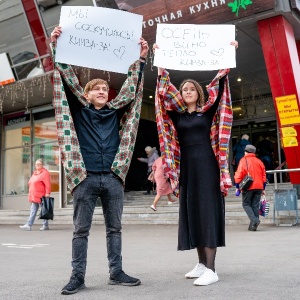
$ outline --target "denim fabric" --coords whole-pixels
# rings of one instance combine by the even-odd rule
[[[28,218],[27,224],[30,226],[32,226],[35,220],[36,215],[40,206],[40,204],[38,203],[32,202],[31,207],[29,219]],[[48,227],[48,220],[43,220],[43,225],[47,227]]]
[[[96,173],[88,172],[86,179],[76,187],[73,193],[73,201],[74,213],[73,218],[74,228],[72,244],[72,265],[73,269],[72,274],[82,274],[84,277],[86,270],[87,258],[88,238],[92,222],[93,215],[97,199],[100,197],[106,226],[106,233],[107,255],[110,274],[115,274],[122,270],[122,261],[121,250],[122,246],[121,233],[121,220],[123,209],[123,205],[124,191],[122,183],[120,179],[112,173]]]
[[[243,207],[250,220],[250,221],[254,221],[256,224],[259,220],[259,209],[260,199],[262,194],[262,190],[254,189],[256,190],[251,190],[243,191],[242,193]]]

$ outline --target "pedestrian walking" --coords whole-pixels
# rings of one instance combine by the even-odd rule
[[[253,179],[253,183],[251,185],[249,189],[241,191],[242,195],[242,199],[243,207],[250,221],[248,229],[250,231],[256,231],[259,224],[260,224],[259,215],[259,207],[260,201],[262,194],[265,194],[266,178],[266,174],[264,165],[261,160],[257,158],[255,154],[256,150],[255,146],[250,144],[245,147],[245,156],[241,159],[234,177],[236,184],[236,188],[240,189],[239,185],[246,175],[249,173]]]
[[[176,203],[176,200],[172,198],[172,191],[170,183],[168,178],[164,173],[162,162],[162,157],[158,157],[160,158],[156,159],[152,166],[153,175],[154,181],[156,184],[156,195],[152,205],[151,204],[151,209],[155,211],[157,210],[157,204],[161,198],[161,196],[167,195],[168,199],[168,204],[171,204]]]
[[[73,214],[74,229],[72,243],[72,274],[69,282],[60,292],[65,295],[73,294],[84,288],[87,259],[88,238],[92,222],[93,214],[97,200],[100,196],[106,228],[107,255],[110,274],[108,284],[114,285],[135,286],[141,283],[140,279],[129,276],[123,271],[121,251],[122,244],[121,231],[121,221],[124,197],[124,184],[131,160],[136,138],[141,107],[143,88],[143,69],[148,51],[148,43],[141,38],[140,58],[129,67],[128,76],[116,98],[108,102],[109,87],[107,81],[100,79],[94,79],[87,83],[84,89],[80,86],[77,78],[71,66],[63,64],[56,63],[54,70],[54,104],[57,123],[59,145],[67,183],[73,195],[74,216]],[[51,35],[51,47],[55,58],[56,42],[62,32],[61,27],[55,27]]]
[[[159,157],[156,147],[147,146],[145,149],[146,155],[147,153],[147,158],[141,158],[143,157],[137,158],[137,159],[142,162],[147,163],[148,166],[147,171],[147,191],[142,194],[146,195],[150,195],[150,192],[154,190],[154,183],[149,180],[148,178],[150,174],[152,171],[152,166],[155,160]]]
[[[41,204],[41,199],[43,196],[50,197],[51,189],[50,175],[48,170],[44,167],[44,163],[42,159],[37,159],[35,163],[35,170],[32,175],[28,183],[29,189],[28,197],[28,201],[31,202],[31,207],[29,219],[27,221],[25,225],[20,226],[21,229],[27,231],[31,231],[32,225],[33,225],[38,211]],[[42,231],[49,230],[48,220],[44,219],[43,222],[43,226],[39,229]]]

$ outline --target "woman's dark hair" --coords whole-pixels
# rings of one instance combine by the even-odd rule
[[[182,96],[182,90],[185,83],[189,82],[193,84],[194,84],[195,87],[198,93],[198,95],[197,106],[201,107],[203,106],[205,102],[205,98],[203,90],[200,84],[196,81],[192,79],[186,79],[180,84],[179,91]]]

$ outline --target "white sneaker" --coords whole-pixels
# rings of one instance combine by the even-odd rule
[[[154,211],[156,211],[157,210],[155,206],[153,205],[151,205],[150,208]]]
[[[172,205],[173,204],[177,202],[175,201],[173,202],[169,201],[168,200],[168,205]]]
[[[49,230],[49,228],[50,227],[46,226],[43,225],[40,229],[40,231]]]
[[[28,224],[24,224],[26,225],[19,226],[22,230],[29,231],[31,231],[31,226],[28,225]]]
[[[217,273],[212,271],[212,270],[207,268],[205,271],[199,278],[194,281],[194,285],[202,286],[206,286],[216,282],[219,280]]]
[[[192,270],[186,274],[185,273],[185,278],[195,278],[199,277],[205,272],[206,268],[202,263],[198,263],[193,269],[194,270]]]

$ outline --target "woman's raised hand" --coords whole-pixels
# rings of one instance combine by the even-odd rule
[[[148,43],[146,40],[141,37],[140,40],[141,48],[140,53],[140,57],[146,59],[148,52],[149,48]]]
[[[155,50],[160,48],[159,47],[156,43],[154,43],[152,48],[153,54],[155,54]],[[158,75],[162,75],[164,68],[160,67],[156,67],[158,68]]]
[[[152,49],[152,50],[155,55],[155,50],[160,48],[159,47],[156,43],[154,43]]]

